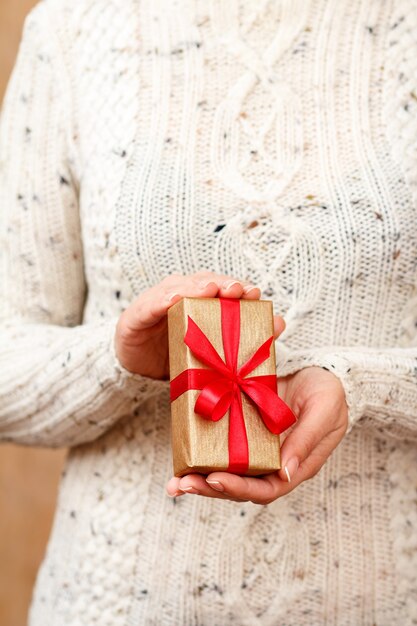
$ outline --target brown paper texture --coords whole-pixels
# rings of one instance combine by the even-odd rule
[[[208,421],[193,411],[200,390],[188,390],[171,403],[171,423],[174,476],[182,476],[189,473],[198,473],[207,474],[213,471],[227,471],[229,461],[228,446],[229,411],[217,422]],[[224,359],[221,329],[221,319],[220,300],[216,298],[184,298],[168,309],[170,381],[187,368],[208,368],[194,356],[184,342],[184,338],[187,328],[187,315],[191,317],[207,336],[219,354]],[[265,426],[256,408],[251,403],[244,393],[242,393],[243,413],[247,432],[249,451],[249,467],[245,475],[260,475],[273,472],[280,468],[280,444],[279,435],[272,434]],[[240,300],[240,315],[241,323],[238,365],[241,366],[273,333],[273,313],[272,302],[267,300]],[[270,357],[251,372],[250,376],[276,373],[275,346],[273,341],[271,346]]]

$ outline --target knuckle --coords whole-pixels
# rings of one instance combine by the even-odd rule
[[[218,282],[219,278],[219,276],[213,272],[207,271],[202,271],[193,275],[192,278],[193,279],[195,283],[199,283],[203,281],[206,282]]]
[[[143,321],[143,307],[141,303],[137,303],[134,308],[133,310],[133,314],[136,321],[140,323]]]
[[[301,458],[307,458],[314,448],[316,444],[316,439],[315,434],[311,431],[307,431],[302,433],[303,434],[301,439],[299,443],[299,447],[301,454]]]
[[[184,278],[185,277],[181,274],[175,272],[166,276],[165,276],[161,282],[161,284],[168,285],[169,285],[180,280]]]
[[[251,498],[249,501],[253,503],[253,504],[260,505],[264,504],[263,500],[259,500],[261,499],[254,497],[256,498]]]
[[[311,480],[313,478],[320,472],[321,466],[314,466],[307,471],[305,479],[307,480]]]
[[[133,337],[134,336],[134,332],[128,325],[124,324],[118,324],[117,327],[117,331],[116,333],[120,340],[125,343],[130,341]]]
[[[261,506],[263,505],[267,505],[272,503],[276,498],[277,497],[270,497],[266,498],[255,498],[250,501],[253,503]]]
[[[271,488],[266,491],[262,496],[251,498],[251,501],[256,504],[262,505],[266,505],[270,504],[276,500],[279,494],[278,493],[276,489],[271,487]]]
[[[299,450],[300,452],[299,456],[303,459],[307,458],[310,452],[310,448],[311,449],[308,443],[304,440],[305,441],[300,442],[299,446]]]
[[[132,336],[133,336],[144,327],[148,325],[154,317],[153,310],[148,302],[144,305],[141,303],[135,306],[132,312],[134,320],[133,324],[134,328],[130,330]]]

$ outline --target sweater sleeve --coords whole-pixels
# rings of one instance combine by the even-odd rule
[[[144,401],[166,389],[170,383],[130,373],[117,360],[114,349],[116,318],[82,325],[86,287],[83,269],[82,246],[78,206],[78,184],[71,165],[74,159],[71,124],[71,96],[65,76],[65,65],[54,42],[53,29],[49,27],[47,6],[41,1],[26,17],[16,61],[7,86],[0,118],[0,440],[40,446],[71,446],[94,440],[124,416],[128,415]]]
[[[281,346],[277,348],[277,375],[282,377],[309,366],[317,366],[325,368],[337,376],[341,382],[345,392],[348,409],[348,434],[356,424],[368,424],[397,438],[406,439],[417,439],[417,347],[376,349],[367,347],[322,347],[300,351],[291,351]]]

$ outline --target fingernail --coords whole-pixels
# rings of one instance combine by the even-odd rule
[[[289,459],[289,460],[284,466],[284,470],[287,477],[288,482],[291,482],[291,480],[294,476],[297,470],[299,465],[299,460],[295,457],[293,457]]]
[[[206,289],[211,283],[212,285],[214,281],[210,281],[212,280],[208,281],[203,281],[199,283],[199,288],[203,290],[204,289]]]
[[[246,286],[243,291],[244,291],[245,294],[247,294],[251,291],[259,288],[253,285],[248,285],[250,286]]]
[[[224,491],[224,487],[219,481],[209,480],[206,479],[206,482],[214,489],[218,491]]]
[[[180,488],[180,491],[187,493],[196,494],[198,495],[199,493],[200,492],[193,487],[183,487],[185,488]]]
[[[230,289],[233,285],[238,284],[240,284],[239,281],[235,280],[230,282],[225,282],[222,287],[226,290]]]
[[[171,498],[172,498],[184,495],[184,493],[182,491],[178,490],[173,494],[166,494]]]
[[[180,294],[175,292],[176,293],[172,293],[169,297],[168,295],[168,301],[171,302],[175,297],[180,296]]]

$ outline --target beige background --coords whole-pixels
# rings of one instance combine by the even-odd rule
[[[37,569],[42,558],[50,528],[55,502],[57,486],[64,455],[63,451],[44,450],[2,445],[0,449],[0,626],[24,626],[26,622],[27,610]],[[0,102],[2,100],[19,44],[24,16],[36,2],[32,0],[0,0]]]

